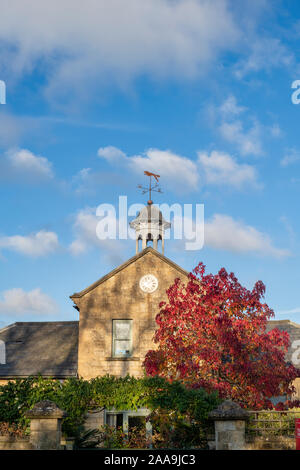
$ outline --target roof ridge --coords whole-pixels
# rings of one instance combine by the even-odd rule
[[[156,250],[149,246],[126,261],[111,271],[107,274],[101,277],[100,279],[81,291],[73,294],[69,297],[72,299],[81,297],[95,288],[103,282],[104,282],[137,260],[145,255],[150,252],[169,264],[174,267],[182,273],[188,275],[189,273],[167,257]]]
[[[36,322],[29,321],[19,322],[15,322],[11,324],[7,325],[1,329],[0,328],[0,332],[4,332],[7,329],[19,326],[25,326],[23,325],[30,326],[28,325],[32,326],[36,325],[39,326],[47,324],[57,324],[55,325],[63,324],[61,325],[70,324],[79,324],[79,321],[67,321],[61,320],[62,321],[57,321],[53,320],[55,321],[34,321]]]
[[[45,323],[43,324],[52,323],[60,323],[64,324],[69,323],[78,323],[78,320],[57,320],[51,321],[52,320],[48,321],[31,321],[25,322],[27,321],[19,322],[15,322],[14,324],[38,324]]]
[[[284,324],[288,323],[294,325],[296,327],[300,328],[300,324],[297,323],[292,321],[293,320],[288,319],[285,319],[281,320],[268,320],[268,323],[280,323]]]
[[[7,325],[2,328],[0,328],[0,332],[2,332],[14,326],[15,326],[16,322],[15,322],[12,324]]]

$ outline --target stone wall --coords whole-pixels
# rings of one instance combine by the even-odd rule
[[[87,430],[94,429],[98,429],[105,425],[105,414],[104,410],[92,410],[87,413],[86,418],[84,424],[84,428]]]
[[[139,376],[143,375],[142,363],[148,350],[154,348],[153,337],[156,326],[155,318],[159,310],[159,302],[166,298],[166,290],[178,277],[186,281],[187,277],[183,270],[172,263],[168,263],[164,258],[149,251],[148,252],[112,275],[107,277],[105,281],[79,298],[72,296],[80,311],[78,373],[83,378],[88,379],[109,373],[118,376],[130,375]],[[133,319],[133,352],[131,358],[112,358],[112,319]],[[157,290],[151,294],[143,292],[139,286],[140,278],[146,274],[152,274],[156,276],[159,284]]]
[[[295,437],[291,435],[287,436],[261,435],[249,435],[246,431],[245,425],[251,416],[250,412],[243,409],[237,404],[230,400],[226,400],[214,410],[209,413],[208,417],[214,421],[214,434],[207,434],[208,446],[210,450],[296,450],[296,442]]]
[[[286,360],[292,363],[295,367],[300,368],[300,325],[289,320],[270,320],[267,325],[267,331],[271,330],[276,328],[282,331],[286,331],[289,335],[290,339],[290,344],[288,352],[286,356]],[[293,399],[300,400],[300,378],[297,378],[293,383],[296,389]]]
[[[2,386],[6,385],[9,381],[9,380],[0,379],[0,386]]]
[[[252,438],[246,437],[246,450],[296,450],[296,445],[295,438],[293,437],[277,436],[279,437],[266,438],[259,436]]]
[[[249,417],[249,412],[243,409],[236,403],[231,400],[225,400],[214,410],[208,413],[208,418],[214,421],[215,439],[215,443],[214,450],[245,450],[245,424]],[[210,450],[212,447],[210,444]]]
[[[0,451],[5,450],[32,450],[33,448],[32,444],[30,443],[29,438],[18,438],[6,436],[0,436]]]
[[[35,450],[56,450],[61,449],[61,440],[62,436],[61,431],[61,424],[62,420],[66,415],[66,413],[58,407],[55,403],[48,400],[44,400],[35,404],[33,408],[29,410],[25,413],[25,417],[30,419],[30,441]]]
[[[260,436],[250,437],[246,435],[245,440],[245,450],[295,450],[296,448],[295,438],[291,437],[281,436],[269,438],[270,439]],[[215,434],[207,436],[209,450],[216,450]]]

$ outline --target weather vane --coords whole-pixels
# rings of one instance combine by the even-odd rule
[[[138,185],[138,187],[142,192],[142,194],[149,193],[149,198],[148,203],[150,206],[153,202],[151,199],[151,192],[155,192],[162,193],[162,192],[159,186],[159,181],[160,175],[152,173],[148,171],[144,171],[144,174],[149,177],[149,187],[145,187],[141,185]],[[152,182],[152,176],[156,181],[153,185]]]

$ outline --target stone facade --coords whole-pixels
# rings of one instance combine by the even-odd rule
[[[294,437],[277,436],[272,438],[266,438],[259,436],[252,438],[246,437],[246,450],[296,450],[296,442]]]
[[[105,425],[105,414],[104,409],[94,409],[96,410],[91,410],[86,414],[85,418],[84,427],[86,430],[93,429],[98,429]]]
[[[156,326],[155,318],[159,310],[159,303],[166,298],[166,290],[174,281],[176,277],[186,281],[188,273],[155,250],[149,247],[85,290],[71,297],[78,308],[80,313],[79,330],[78,365],[78,376],[88,379],[109,373],[118,376],[129,374],[136,376],[144,375],[142,364],[147,351],[154,348],[153,337]],[[112,358],[112,320],[132,319],[132,330],[133,348],[131,357],[121,358]],[[158,280],[158,288],[152,293],[144,293],[139,286],[139,281],[145,274],[153,274]]]
[[[293,363],[296,366],[300,367],[300,325],[296,323],[289,320],[270,320],[267,325],[267,332],[275,328],[276,328],[282,331],[286,331],[289,335],[290,339],[290,347],[286,357],[286,360]]]
[[[30,419],[30,443],[35,450],[57,450],[61,449],[61,421],[66,415],[66,413],[58,407],[55,403],[48,400],[35,403],[34,407],[26,412],[25,417]]]
[[[269,331],[276,328],[282,331],[286,331],[289,335],[290,339],[290,344],[289,349],[286,356],[286,361],[292,363],[295,367],[300,368],[300,325],[296,323],[289,320],[270,320],[267,325],[267,331]],[[293,398],[294,399],[300,400],[300,378],[298,378],[292,383],[295,388],[295,392]]]
[[[6,436],[0,436],[0,451],[7,450],[34,450],[34,448],[31,443],[28,436],[28,438],[18,438]]]
[[[214,420],[215,430],[215,450],[245,450],[246,446],[245,437],[245,424],[249,417],[249,413],[238,405],[230,400],[226,400],[216,409],[209,413],[209,418]]]

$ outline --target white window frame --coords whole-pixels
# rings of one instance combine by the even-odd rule
[[[129,417],[148,417],[151,412],[149,409],[145,408],[139,408],[136,410],[127,410],[119,411],[113,408],[111,409],[105,409],[104,412],[104,422],[106,425],[107,421],[107,415],[123,414],[123,432],[127,435],[128,435],[129,429]],[[151,420],[146,421],[145,427],[146,431],[146,436],[147,438],[150,442],[150,448],[152,448],[152,425],[150,421]]]
[[[131,319],[113,319],[112,322],[112,357],[117,358],[124,358],[131,357],[132,355],[132,348],[133,324],[133,320]],[[129,353],[127,354],[116,354],[115,351],[115,345],[116,341],[123,341],[117,338],[116,337],[116,327],[117,323],[129,324],[130,326],[130,338],[126,339],[127,342],[128,340],[130,345],[129,349]]]

